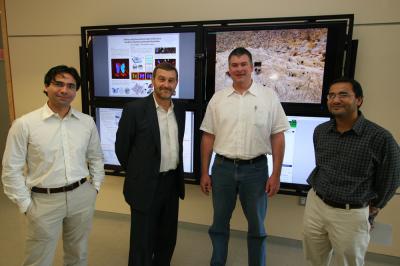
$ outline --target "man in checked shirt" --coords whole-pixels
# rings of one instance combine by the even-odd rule
[[[333,119],[317,127],[314,133],[314,145],[316,157],[316,166],[307,180],[312,187],[308,194],[304,217],[304,238],[303,243],[306,260],[312,265],[329,265],[333,253],[335,265],[364,265],[364,258],[370,239],[370,231],[374,218],[393,196],[400,183],[400,149],[390,132],[365,118],[359,109],[363,102],[363,94],[361,86],[356,80],[345,78],[340,78],[331,84],[327,98],[327,105]]]

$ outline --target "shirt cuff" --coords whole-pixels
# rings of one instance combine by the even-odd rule
[[[18,206],[21,213],[25,213],[28,209],[30,205],[32,202],[31,198],[30,198],[28,199],[27,199],[23,201],[18,203]]]
[[[214,135],[215,135],[214,131],[210,129],[209,129],[206,127],[202,126],[201,128],[200,126],[200,130],[207,133]]]
[[[98,192],[100,191],[101,182],[93,182],[93,185]]]

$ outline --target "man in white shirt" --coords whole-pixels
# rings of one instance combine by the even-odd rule
[[[284,152],[284,133],[289,127],[288,121],[279,100],[274,91],[253,82],[252,77],[253,66],[251,53],[244,48],[240,47],[233,50],[229,56],[229,74],[233,81],[233,85],[215,93],[208,105],[204,119],[200,128],[203,132],[201,147],[202,171],[200,184],[203,192],[207,195],[212,190],[214,214],[213,223],[209,230],[209,234],[213,245],[213,252],[211,260],[211,266],[225,265],[227,257],[231,215],[235,207],[237,195],[238,193],[248,224],[248,266],[260,266],[265,265],[265,241],[266,235],[264,224],[267,207],[267,194],[270,198],[278,192],[280,184],[280,175]],[[272,154],[273,160],[273,173],[268,178],[268,167],[266,154]],[[212,179],[209,175],[209,164],[213,149],[216,154],[214,163],[212,167]]]
[[[9,132],[3,159],[3,167],[2,178],[5,194],[18,205],[21,213],[25,213],[27,221],[27,230],[24,265],[38,265],[43,266],[52,265],[55,251],[61,229],[63,233],[64,265],[87,265],[87,247],[88,235],[91,227],[96,197],[104,176],[103,158],[97,129],[92,117],[75,110],[70,105],[74,99],[80,86],[80,78],[76,69],[62,65],[51,68],[44,77],[44,92],[48,98],[47,103],[42,107],[15,120]]]

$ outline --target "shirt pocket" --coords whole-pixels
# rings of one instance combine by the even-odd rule
[[[254,113],[253,118],[254,116],[253,124],[258,128],[267,128],[270,119],[268,111],[266,107],[262,105],[258,105],[254,106]]]

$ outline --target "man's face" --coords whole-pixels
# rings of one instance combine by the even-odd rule
[[[253,69],[253,67],[250,61],[250,59],[247,55],[243,55],[241,56],[232,56],[229,61],[229,73],[234,85],[237,84],[246,84],[250,82],[251,82],[251,76]]]
[[[70,74],[66,73],[62,73],[55,76],[54,80],[48,85],[50,86],[45,86],[44,90],[47,94],[49,101],[49,105],[57,107],[69,107],[71,103],[74,99],[77,91],[76,86],[76,82],[74,78]]]
[[[364,100],[360,97],[356,97],[354,92],[352,88],[352,84],[347,82],[341,82],[332,85],[329,90],[328,97],[327,105],[330,112],[334,117],[350,117],[358,112],[358,106],[359,108]]]
[[[155,77],[153,77],[152,81],[154,89],[154,93],[156,97],[160,99],[165,100],[171,99],[171,97],[175,94],[175,90],[178,82],[175,71],[172,70],[170,71],[165,70],[161,69],[157,69]]]

